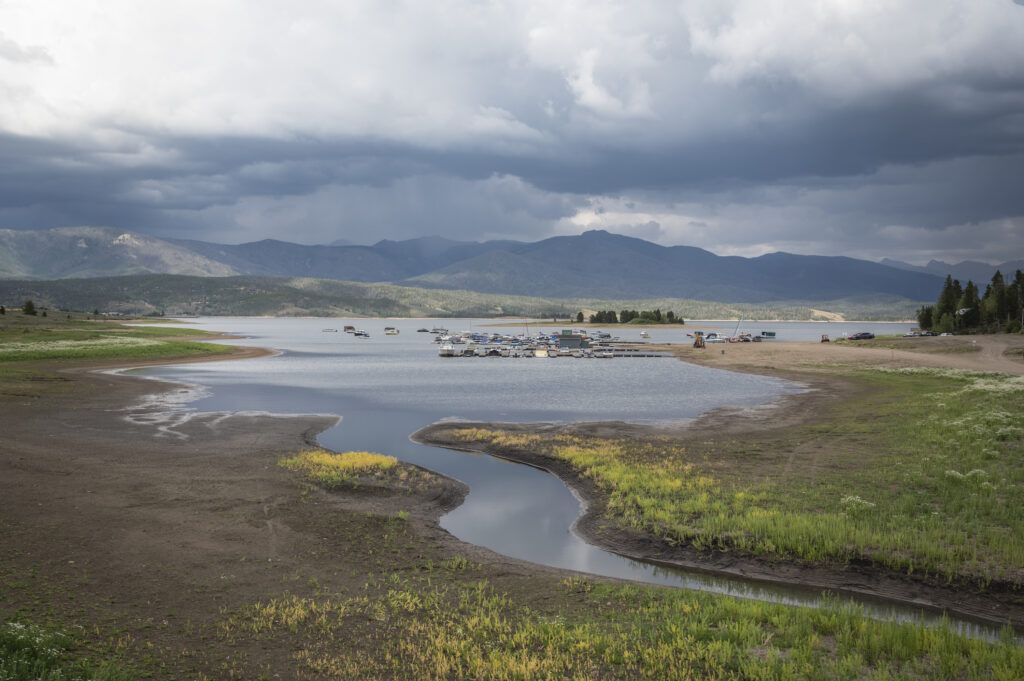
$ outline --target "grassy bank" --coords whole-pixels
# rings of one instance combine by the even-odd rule
[[[855,607],[835,605],[814,611],[693,592],[640,586],[609,586],[570,577],[551,598],[558,606],[536,610],[521,606],[515,598],[484,581],[445,582],[439,575],[391,575],[370,582],[357,594],[334,593],[311,597],[288,596],[268,599],[225,615],[220,635],[232,645],[292,645],[291,661],[309,678],[368,679],[491,679],[496,681],[538,679],[764,679],[1018,679],[1024,677],[1024,650],[1013,642],[1008,631],[1000,643],[966,639],[946,629],[869,621]],[[358,645],[338,644],[357,639]]]
[[[156,325],[142,326],[127,326],[118,322],[75,315],[28,316],[15,311],[0,317],[0,365],[20,362],[51,361],[75,361],[131,359],[152,359],[164,357],[186,357],[229,352],[229,347],[193,341],[188,338],[210,338],[210,334],[198,330],[164,327]]]
[[[605,440],[564,435],[544,437],[478,429],[455,429],[454,437],[500,449],[538,451],[570,463],[605,494],[607,516],[625,527],[650,533],[671,544],[690,543],[700,548],[738,550],[764,556],[823,563],[868,560],[898,571],[984,584],[994,579],[1024,586],[1024,384],[1023,378],[942,370],[862,371],[849,376],[861,385],[866,397],[841,403],[820,424],[789,430],[770,441],[712,441],[686,444],[669,440]]]

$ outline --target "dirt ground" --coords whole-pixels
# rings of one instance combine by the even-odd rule
[[[313,445],[317,434],[335,423],[331,416],[285,417],[241,414],[204,414],[168,422],[154,397],[181,387],[101,372],[101,365],[63,368],[34,389],[0,394],[0,616],[82,625],[132,659],[146,659],[167,678],[193,678],[235,665],[242,669],[288,668],[288,649],[235,649],[218,642],[215,632],[223,613],[276,593],[358,590],[372,573],[421,569],[424,562],[460,555],[478,563],[474,578],[486,579],[526,602],[543,601],[566,573],[512,560],[460,542],[438,528],[439,515],[459,504],[466,491],[462,484],[440,478],[410,494],[374,489],[328,494],[308,487],[276,465],[279,457]],[[979,337],[980,352],[938,353],[802,343],[765,343],[710,347],[702,353],[674,345],[684,359],[718,367],[783,375],[817,362],[907,363],[1024,373],[1024,362],[1002,354],[1010,347],[1024,345],[1024,337]],[[841,575],[818,575],[718,557],[710,568],[766,579],[799,580],[948,607],[979,616],[987,608],[1024,624],[1021,608],[1012,609],[1001,598],[968,598],[924,584],[870,581],[878,577],[867,570]],[[700,556],[669,555],[643,538],[604,534],[591,519],[579,523],[584,536],[628,554],[679,562],[703,560]],[[693,437],[710,430],[735,429],[754,434],[767,420],[717,411],[693,424]],[[814,420],[819,405],[795,396],[773,409],[772,427]],[[839,381],[803,377],[830,399],[847,399],[854,388]],[[621,424],[583,424],[575,427],[586,432],[645,435],[643,428]],[[567,471],[553,470],[587,494],[591,493]],[[395,525],[398,511],[409,512],[407,525]],[[259,350],[239,350],[235,357],[251,356]]]
[[[777,342],[710,344],[701,350],[685,345],[666,346],[683,360],[731,370],[755,370],[759,373],[771,374],[780,371],[808,369],[821,364],[857,365],[862,364],[890,367],[932,367],[1024,375],[1024,363],[1020,354],[1012,355],[1007,352],[1024,347],[1024,335],[998,335],[904,338],[881,342],[866,342],[850,341],[823,343],[803,342]]]

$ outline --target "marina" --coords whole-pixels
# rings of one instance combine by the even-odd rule
[[[650,341],[623,341],[606,332],[591,330],[564,329],[557,334],[523,334],[515,335],[496,333],[466,332],[452,334],[443,329],[433,340],[439,344],[438,356],[447,358],[462,357],[468,358],[483,357],[522,358],[568,358],[585,359],[644,358],[667,357],[671,355],[664,352],[648,351],[636,346]],[[645,330],[641,338],[650,338]]]

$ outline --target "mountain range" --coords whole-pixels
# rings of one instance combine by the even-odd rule
[[[977,261],[965,261],[955,264],[932,260],[923,266],[917,266],[896,260],[882,259],[881,264],[909,271],[934,274],[944,278],[948,275],[964,284],[969,281],[973,281],[983,291],[986,284],[990,283],[996,271],[1001,272],[1006,281],[1013,280],[1016,270],[1024,270],[1024,260],[1008,261],[996,266]]]
[[[883,295],[930,302],[938,296],[945,274],[939,265],[920,268],[894,261],[878,263],[850,258],[773,253],[754,258],[722,256],[690,246],[666,247],[635,238],[598,231],[531,242],[507,241],[466,242],[430,237],[398,241],[383,240],[371,246],[343,245],[303,245],[274,240],[229,245],[190,240],[163,239],[109,228],[74,227],[45,230],[0,230],[0,279],[36,280],[119,276],[141,274],[168,274],[213,277],[245,275],[318,278],[357,282],[377,282],[424,288],[469,290],[483,293],[568,298],[588,297],[615,300],[669,297],[736,303],[759,303],[775,301],[819,301]]]

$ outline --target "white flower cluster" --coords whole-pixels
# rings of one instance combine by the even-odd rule
[[[863,499],[857,495],[847,495],[841,499],[841,503],[846,510],[861,510],[871,508],[875,506],[874,503]]]
[[[952,469],[945,471],[945,476],[952,479],[967,480],[980,480],[988,477],[988,473],[981,469],[973,469],[965,474]]]
[[[162,341],[150,339],[114,336],[105,336],[101,338],[88,340],[78,340],[40,341],[28,343],[13,342],[0,344],[0,354],[23,352],[46,351],[62,351],[87,348],[126,347],[132,346],[137,347],[160,345]]]

